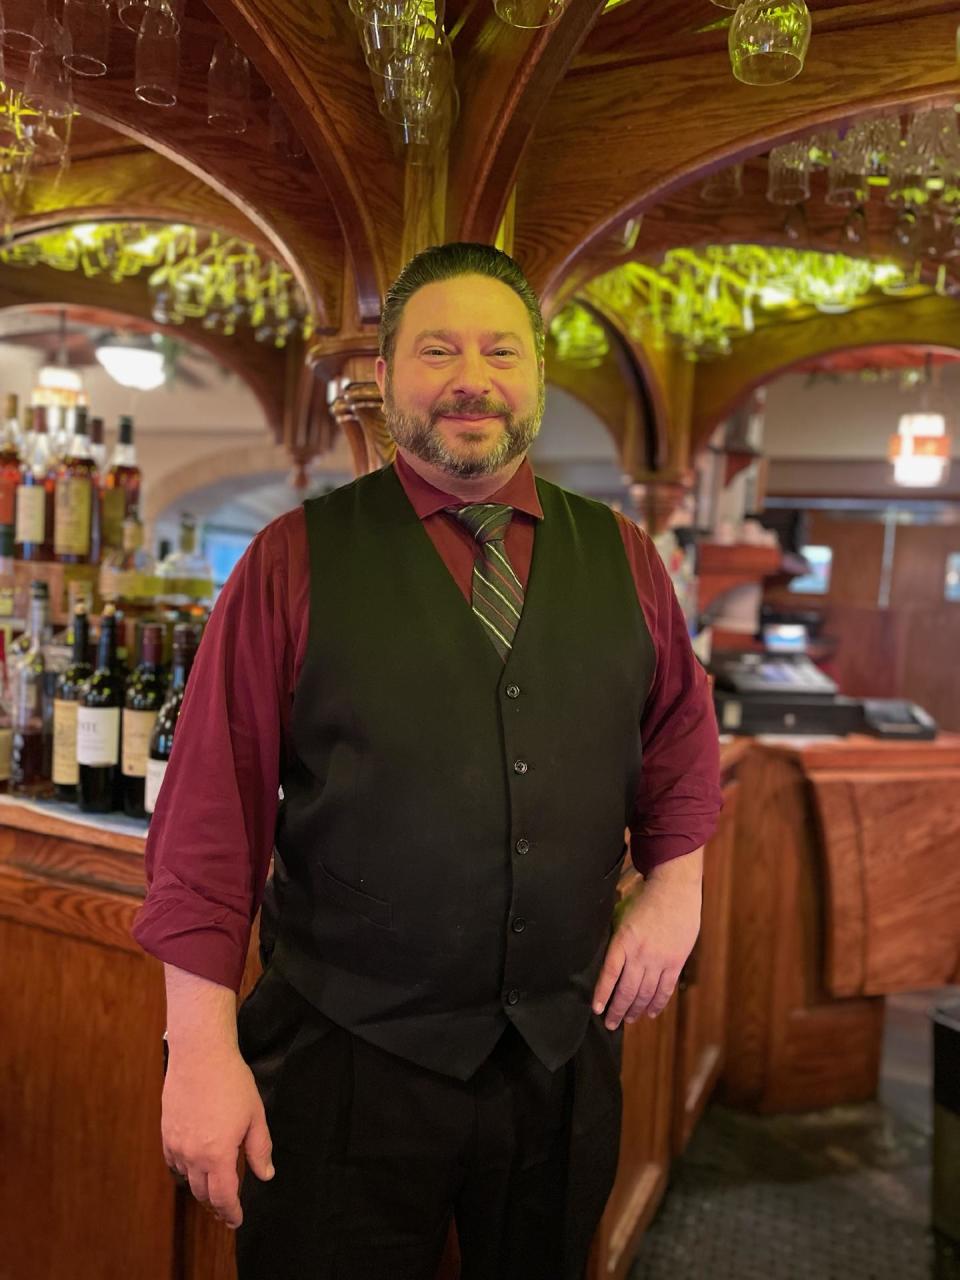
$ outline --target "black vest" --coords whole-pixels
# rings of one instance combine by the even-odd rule
[[[544,518],[538,525],[522,617],[507,665],[500,659],[413,509],[392,466],[305,504],[311,571],[309,642],[293,705],[290,758],[284,760],[277,848],[285,873],[274,961],[288,980],[328,1018],[379,1047],[439,1072],[465,1079],[483,1062],[510,1019],[542,1062],[553,1071],[575,1054],[587,1027],[592,992],[609,938],[616,887],[640,761],[639,719],[654,668],[654,653],[614,516],[608,508],[537,479]]]

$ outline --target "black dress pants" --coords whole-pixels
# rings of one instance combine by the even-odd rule
[[[238,1013],[240,1049],[257,1079],[273,1141],[274,1178],[263,1183],[247,1169],[240,1192],[244,1221],[236,1236],[238,1280],[434,1280],[452,1217],[456,1222],[462,1259],[461,1280],[581,1280],[594,1232],[613,1182],[619,1147],[620,1108],[619,1061],[621,1033],[610,1034],[593,1016],[579,1053],[556,1073],[547,1071],[510,1025],[486,1062],[465,1082],[421,1067],[380,1050],[325,1018],[270,966]]]

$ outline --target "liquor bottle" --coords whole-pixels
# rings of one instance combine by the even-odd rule
[[[103,473],[106,466],[106,448],[104,440],[104,418],[94,416],[90,420],[90,445],[91,453],[97,468],[98,473]]]
[[[141,473],[137,463],[133,432],[133,419],[126,414],[119,418],[117,443],[114,448],[108,468],[102,479],[102,537],[104,547],[118,548],[122,545],[123,523],[127,517],[138,514],[139,508]]]
[[[6,632],[0,628],[0,793],[8,792],[11,768],[12,740],[12,722],[9,677],[7,665],[5,648]]]
[[[77,797],[78,776],[77,745],[77,712],[83,686],[93,673],[94,668],[89,659],[89,623],[86,604],[81,603],[75,608],[72,619],[72,661],[58,677],[55,694],[53,720],[53,754],[52,777],[57,797],[62,800],[75,801]]]
[[[143,606],[147,602],[152,603],[156,593],[156,567],[152,556],[144,548],[143,527],[136,515],[130,515],[123,522],[123,547],[105,550],[100,572],[100,594],[106,600],[116,601],[118,605],[129,604]]]
[[[11,794],[34,798],[44,798],[53,794],[51,775],[52,753],[52,711],[45,697],[45,668],[44,649],[50,638],[49,607],[49,592],[46,582],[33,582],[31,586],[30,613],[27,648],[12,672],[12,726],[13,730],[10,787]]]
[[[0,436],[0,540],[1,554],[12,557],[15,528],[16,491],[20,482],[21,468],[18,444],[19,427],[17,411],[17,395],[7,395],[5,417]]]
[[[51,463],[50,446],[47,428],[47,412],[45,406],[34,406],[31,438],[24,451],[20,482],[16,494],[15,535],[15,552],[17,560],[33,562],[54,560],[53,548],[55,473]]]
[[[88,432],[87,410],[82,406],[76,406],[74,430],[65,454],[56,471],[55,493],[54,546],[55,558],[61,563],[90,563],[93,557],[94,543],[96,485],[95,481],[96,467],[91,453]]]
[[[160,623],[147,623],[142,630],[141,659],[131,675],[126,691],[122,727],[122,764],[124,799],[124,811],[129,817],[146,818],[145,785],[150,744],[159,711],[165,700],[166,685],[162,664],[166,628]]]
[[[199,630],[194,624],[182,623],[174,626],[172,672],[169,690],[158,714],[151,737],[147,765],[144,807],[148,815],[153,813],[172,749],[174,734],[189,676],[197,650],[199,639]]]
[[[77,724],[78,796],[81,812],[106,813],[122,807],[121,741],[121,713],[124,703],[125,677],[117,662],[117,621],[114,606],[107,604],[101,618],[96,669],[82,687],[78,703]]]
[[[19,454],[23,441],[20,416],[19,396],[15,393],[8,393],[6,397],[4,420],[4,432],[10,443]]]
[[[158,587],[157,598],[162,603],[183,608],[196,603],[212,604],[214,592],[214,576],[212,566],[197,549],[196,521],[192,515],[184,513],[181,517],[178,550],[167,556],[157,568]]]

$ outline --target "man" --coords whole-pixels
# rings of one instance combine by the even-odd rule
[[[717,735],[710,700],[665,570],[644,533],[608,508],[535,479],[525,455],[539,429],[544,405],[544,328],[537,300],[515,262],[488,245],[454,244],[431,248],[410,261],[385,299],[377,373],[397,462],[279,518],[258,535],[221,594],[200,649],[147,847],[148,898],[134,928],[141,945],[166,963],[169,1065],[164,1086],[162,1136],[166,1161],[188,1178],[194,1195],[237,1231],[240,1280],[433,1280],[452,1217],[457,1225],[464,1280],[579,1280],[615,1172],[619,1134],[619,1027],[664,1009],[699,930],[702,849],[719,812]],[[235,996],[275,840],[279,906],[265,974],[237,1014]],[[612,936],[612,917],[627,825],[645,885]],[[236,1156],[243,1147],[248,1169],[239,1195]]]

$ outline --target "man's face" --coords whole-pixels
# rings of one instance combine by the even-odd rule
[[[543,368],[536,355],[533,329],[524,303],[509,286],[483,275],[469,275],[423,286],[405,304],[389,372],[381,359],[377,363],[377,379],[383,393],[386,422],[396,443],[414,455],[452,475],[467,477],[494,474],[525,452],[539,431],[544,407]]]

